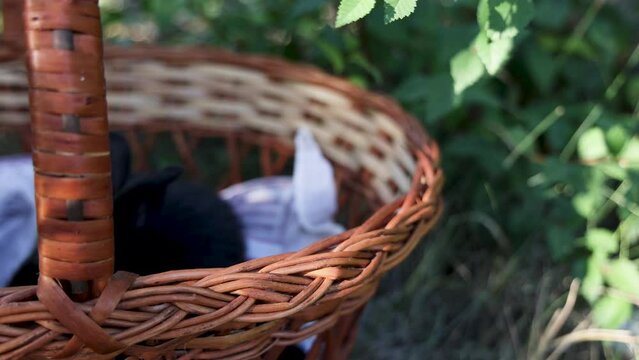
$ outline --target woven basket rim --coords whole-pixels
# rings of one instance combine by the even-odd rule
[[[283,80],[298,81],[326,87],[350,97],[354,105],[378,110],[391,116],[405,131],[409,141],[414,145],[426,142],[432,146],[436,146],[435,142],[428,136],[419,122],[414,116],[404,111],[397,101],[390,97],[372,90],[364,89],[338,76],[330,74],[316,66],[284,59],[272,55],[251,53],[236,52],[232,50],[191,46],[136,45],[132,47],[110,45],[104,47],[104,60],[133,59],[156,60],[168,62],[187,64],[210,61],[217,63],[250,68],[267,73],[274,78]]]
[[[360,307],[371,295],[380,276],[406,258],[423,236],[435,225],[443,210],[442,190],[443,176],[439,163],[439,149],[413,116],[407,113],[393,100],[384,95],[362,89],[345,80],[328,74],[314,66],[299,64],[268,56],[240,54],[228,51],[185,47],[168,48],[155,46],[121,47],[105,47],[104,60],[140,59],[189,64],[207,61],[249,68],[266,73],[274,79],[303,82],[327,87],[348,96],[356,107],[371,108],[385,113],[395,120],[405,133],[411,150],[417,161],[410,190],[404,195],[380,208],[364,223],[343,233],[322,240],[300,251],[251,260],[226,268],[177,270],[159,274],[137,277],[118,301],[117,311],[130,311],[142,316],[147,303],[157,306],[167,291],[189,294],[185,299],[167,300],[160,304],[174,310],[164,321],[175,318],[174,329],[169,328],[154,332],[150,330],[125,335],[126,330],[109,335],[125,346],[120,350],[129,349],[142,353],[149,350],[136,344],[149,338],[174,340],[176,344],[189,349],[198,349],[201,345],[194,337],[221,325],[235,323],[275,324],[285,318],[304,313],[323,304],[331,304],[333,312],[348,313]],[[49,327],[38,325],[36,329],[49,333],[61,327],[50,322],[52,317],[42,303],[31,301],[36,291],[36,286],[0,289],[0,326],[4,317],[26,317],[28,321],[46,323]],[[175,307],[175,301],[189,301],[188,296],[195,300],[197,296],[209,296],[225,304],[208,314],[199,314],[196,306]],[[53,354],[72,342],[71,338],[54,343],[53,338],[44,344],[43,353]],[[5,354],[27,354],[33,351],[28,341],[18,341],[18,345],[5,352],[0,351],[0,358]],[[270,292],[258,287],[282,283],[294,290],[292,294],[276,290]],[[241,335],[229,335],[229,339],[221,348],[240,344]],[[87,314],[99,300],[78,304]],[[96,354],[86,347],[78,350],[80,355],[89,358]],[[278,300],[268,300],[268,295],[288,299],[289,306]],[[197,318],[211,316],[207,326]],[[347,270],[353,267],[360,269],[358,276]],[[280,339],[272,339],[271,345],[284,342]],[[186,317],[189,308],[196,317]],[[9,329],[14,322],[8,322]]]

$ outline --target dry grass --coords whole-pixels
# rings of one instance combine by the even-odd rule
[[[548,255],[544,244],[531,238],[515,248],[506,237],[490,243],[477,242],[475,238],[451,229],[460,227],[449,219],[428,239],[412,258],[391,274],[381,286],[380,293],[368,306],[363,319],[356,348],[352,358],[358,360],[391,359],[535,359],[613,359],[598,341],[602,340],[628,342],[637,341],[628,332],[592,329],[587,315],[580,309],[588,309],[578,295],[578,282],[573,280],[568,269],[553,264]]]

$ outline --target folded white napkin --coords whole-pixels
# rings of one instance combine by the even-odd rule
[[[323,155],[310,130],[303,128],[296,133],[293,177],[278,176],[259,178],[231,186],[220,193],[221,197],[230,203],[243,226],[247,257],[251,259],[299,250],[321,239],[343,232],[344,228],[333,220],[337,207],[337,193],[332,166]]]
[[[29,257],[35,249],[37,242],[36,213],[35,209],[34,178],[32,159],[30,155],[7,156],[0,158],[0,210],[0,287],[6,287],[20,267]]]

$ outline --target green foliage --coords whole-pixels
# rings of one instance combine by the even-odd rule
[[[608,156],[608,148],[606,142],[605,135],[602,129],[598,127],[593,127],[584,132],[579,139],[578,150],[579,155],[582,160],[587,161],[600,160]]]
[[[483,33],[487,36],[490,41],[495,41],[506,38],[514,38],[525,28],[532,19],[534,14],[532,0],[480,0],[477,15],[478,22]]]
[[[408,16],[413,13],[415,9],[417,4],[417,0],[384,0],[384,15],[385,23],[390,23],[397,20],[402,19]]]
[[[612,287],[633,296],[639,296],[639,270],[634,262],[627,259],[619,259],[610,261],[604,272],[604,277],[607,283]]]
[[[370,13],[375,5],[375,0],[341,0],[337,12],[337,16],[335,22],[336,27],[340,27],[359,20]],[[414,12],[417,5],[417,0],[383,0],[384,12],[384,22],[388,24],[397,20],[405,18]]]
[[[463,93],[467,88],[477,82],[485,73],[485,68],[477,52],[472,49],[465,49],[454,56],[451,60],[450,69],[451,67],[451,74],[454,84],[454,91],[456,95]]]
[[[605,328],[610,328],[612,329],[617,328],[625,323],[628,318],[632,315],[632,305],[629,301],[616,297],[606,296],[594,305],[593,310],[593,319],[594,323]]]
[[[358,20],[362,18],[366,15],[372,10],[375,5],[375,0],[341,0],[337,13],[337,17],[335,23],[336,27],[340,27]]]
[[[574,275],[583,278],[581,293],[593,308],[593,317],[600,326],[617,327],[637,308],[624,302],[614,292],[635,294],[639,286],[639,120],[639,52],[636,36],[639,32],[636,1],[563,0],[467,0],[447,1],[383,0],[303,1],[141,0],[133,2],[110,0],[104,11],[105,34],[109,41],[126,44],[151,41],[224,47],[235,50],[270,54],[315,65],[373,90],[390,94],[421,121],[430,133],[440,142],[447,181],[445,192],[448,212],[443,221],[452,228],[446,242],[490,248],[492,252],[505,251],[495,247],[495,238],[506,238],[513,253],[530,246],[543,246],[553,261],[575,269]],[[464,218],[477,213],[490,228],[471,222],[450,223],[445,219]]]

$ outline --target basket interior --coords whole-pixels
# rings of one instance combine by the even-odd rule
[[[302,125],[311,129],[327,157],[334,163],[340,203],[339,221],[352,230],[316,243],[289,258],[287,254],[250,261],[228,269],[184,270],[138,278],[131,292],[136,296],[120,303],[118,310],[137,315],[140,323],[119,323],[122,337],[134,344],[151,339],[142,347],[135,345],[129,351],[171,352],[173,344],[180,344],[177,353],[202,358],[253,358],[273,348],[272,355],[285,346],[318,334],[308,357],[346,358],[354,336],[358,313],[374,292],[381,276],[404,259],[434,224],[441,211],[441,172],[438,167],[438,150],[413,120],[393,103],[312,68],[264,58],[213,52],[148,51],[143,48],[106,52],[105,64],[110,127],[128,137],[136,168],[144,170],[181,162],[192,177],[201,177],[221,187],[259,176],[275,175],[291,172],[294,134]],[[5,153],[30,150],[28,86],[23,60],[13,60],[0,65],[0,147]],[[280,281],[286,286],[284,293],[266,298],[262,292],[252,290],[248,295],[234,293],[244,289],[247,275],[253,283]],[[0,289],[0,297],[10,298],[24,307],[40,305],[32,300],[35,288],[23,289]],[[131,335],[131,328],[157,320],[167,327],[157,334]],[[166,302],[164,290],[173,292],[178,284],[187,302],[179,308]],[[62,127],[59,113],[41,117],[39,129],[56,130]],[[48,356],[62,349],[68,339],[61,338],[44,346],[38,354]],[[189,303],[196,292],[212,296],[212,303]],[[164,310],[179,312],[173,325],[165,323]],[[29,331],[18,326],[4,327],[15,337]],[[90,118],[80,124],[82,133],[93,133]],[[216,329],[200,334],[200,323]],[[165,306],[159,313],[143,304]],[[84,358],[94,358],[89,349],[83,349]],[[28,314],[38,321],[43,311]],[[28,345],[15,351],[32,352]],[[395,200],[408,192],[405,199]]]
[[[393,200],[407,191],[416,165],[404,129],[382,109],[365,106],[347,90],[340,90],[314,82],[314,69],[296,68],[288,63],[265,67],[228,60],[202,59],[188,60],[184,57],[148,58],[110,56],[105,63],[110,126],[114,130],[123,132],[131,144],[136,168],[142,170],[177,163],[183,164],[190,176],[203,178],[221,187],[254,177],[289,173],[292,165],[292,138],[299,127],[310,127],[326,156],[334,163],[339,188],[341,213],[339,220],[348,226],[355,226],[378,207]],[[28,131],[28,88],[25,68],[22,61],[12,61],[0,66],[0,125],[3,129],[3,151],[28,150],[30,139]],[[284,65],[298,72],[291,78],[287,78]],[[17,137],[6,132],[19,132],[23,136]],[[305,70],[311,81],[304,81]]]

